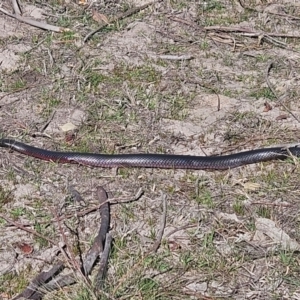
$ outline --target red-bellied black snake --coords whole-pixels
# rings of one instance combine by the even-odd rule
[[[196,169],[200,170],[204,169],[219,170],[229,169],[244,165],[277,159],[284,159],[292,155],[300,158],[300,147],[295,146],[288,148],[281,147],[265,148],[241,152],[234,154],[219,156],[192,156],[186,155],[164,154],[101,154],[74,152],[60,152],[47,150],[35,147],[10,139],[0,139],[0,147],[5,147],[26,155],[40,159],[60,163],[75,163],[89,166],[106,168],[119,167],[139,167],[152,168],[175,169]]]

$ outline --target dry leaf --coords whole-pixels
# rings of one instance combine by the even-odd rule
[[[92,12],[92,16],[93,20],[99,23],[104,23],[108,24],[109,23],[107,17],[104,15],[98,12],[94,9]]]
[[[7,300],[11,299],[10,295],[6,293],[1,293],[0,295],[0,299]]]
[[[260,184],[252,182],[245,182],[247,183],[242,183],[242,186],[245,188],[243,189],[254,191],[260,188],[261,186]]]
[[[264,103],[265,108],[264,108],[263,112],[267,112],[271,110],[272,110],[272,106],[267,102]]]
[[[218,218],[225,220],[232,221],[239,223],[241,223],[241,220],[239,220],[236,214],[230,214],[221,212],[217,214]]]
[[[76,127],[73,123],[69,122],[65,124],[61,126],[60,125],[61,130],[65,132],[76,129]]]
[[[273,242],[280,244],[284,248],[282,249],[295,250],[300,250],[300,246],[296,241],[289,237],[289,235],[280,228],[277,227],[275,222],[269,219],[263,218],[257,218],[255,224],[257,232],[258,231],[269,237],[269,238],[273,240]]]
[[[75,140],[76,135],[74,131],[73,130],[69,130],[71,131],[66,132],[65,139],[65,141],[69,143]]]
[[[278,116],[277,115],[276,120],[281,120],[289,118],[288,117],[288,115],[287,114],[283,114]]]
[[[27,255],[31,254],[33,251],[34,250],[32,246],[27,243],[23,242],[19,242],[14,244],[16,252]]]
[[[81,5],[86,5],[88,1],[86,0],[79,0],[78,4]]]

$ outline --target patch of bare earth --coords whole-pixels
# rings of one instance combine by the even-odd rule
[[[102,153],[171,153],[195,155],[225,154],[274,145],[299,142],[300,115],[299,110],[300,7],[296,1],[224,0],[200,1],[177,0],[156,2],[126,17],[126,12],[148,1],[89,1],[54,1],[21,1],[24,16],[71,30],[60,33],[45,31],[20,22],[0,12],[0,122],[2,135],[45,149]],[[9,299],[21,292],[40,271],[49,269],[60,260],[72,268],[72,260],[66,261],[59,248],[63,245],[80,264],[80,256],[88,251],[99,226],[99,214],[96,210],[79,218],[81,212],[97,205],[96,187],[102,185],[112,198],[122,202],[111,206],[111,232],[114,238],[105,285],[95,292],[89,281],[79,276],[78,283],[47,295],[51,299],[151,299],[300,299],[299,264],[300,231],[299,222],[299,163],[297,159],[256,164],[225,171],[205,171],[120,168],[116,170],[44,162],[2,149],[0,153],[0,214],[37,232],[39,236],[21,230],[0,218],[0,298]],[[152,249],[162,225],[164,198],[167,202],[166,223],[158,252]],[[82,194],[84,202],[75,201],[70,192],[70,185]],[[12,13],[11,1],[4,0],[0,7]],[[102,29],[83,42],[87,34],[102,25]],[[144,192],[138,201],[129,202],[140,189]],[[55,241],[54,246],[41,236]]]

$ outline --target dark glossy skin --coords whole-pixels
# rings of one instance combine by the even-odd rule
[[[259,149],[221,156],[193,156],[183,155],[161,154],[101,154],[70,152],[61,152],[45,150],[40,148],[33,147],[10,139],[0,139],[0,147],[6,147],[23,154],[29,156],[48,161],[60,163],[75,163],[89,166],[106,168],[119,167],[139,167],[152,168],[175,169],[194,169],[203,170],[207,169],[214,170],[220,170],[229,169],[244,165],[277,159],[285,159],[292,155],[300,158],[300,147],[291,147],[287,149],[280,147],[267,148]]]

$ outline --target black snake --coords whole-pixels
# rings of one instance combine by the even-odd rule
[[[300,147],[295,146],[288,148],[281,147],[265,148],[241,152],[234,154],[219,156],[192,156],[186,155],[164,154],[101,154],[74,152],[64,152],[52,151],[34,147],[11,139],[0,139],[0,147],[5,147],[26,155],[40,159],[60,163],[75,163],[89,166],[106,168],[117,167],[139,167],[152,168],[175,169],[192,169],[205,170],[203,169],[220,170],[229,169],[244,165],[277,159],[285,159],[292,155],[300,158]]]

